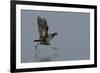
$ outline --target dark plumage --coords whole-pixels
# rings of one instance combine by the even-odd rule
[[[40,44],[45,45],[50,45],[50,40],[51,40],[59,33],[55,32],[51,34],[52,33],[48,33],[49,28],[47,24],[47,20],[46,19],[39,16],[37,18],[38,29],[39,33],[39,39],[38,40],[34,40],[34,42],[40,42]]]

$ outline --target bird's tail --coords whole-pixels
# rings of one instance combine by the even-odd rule
[[[34,40],[34,42],[40,42],[42,40]]]

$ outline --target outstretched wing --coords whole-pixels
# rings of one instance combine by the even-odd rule
[[[38,16],[37,19],[38,28],[40,39],[44,39],[43,38],[45,39],[48,35],[48,31],[47,20],[44,18],[40,18],[42,17]]]

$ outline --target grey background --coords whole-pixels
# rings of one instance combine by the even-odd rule
[[[37,16],[45,17],[47,20],[49,28],[49,32],[51,33],[56,31],[57,33],[58,31],[58,35],[51,41],[52,45],[58,48],[58,50],[53,50],[49,48],[51,47],[45,46],[39,46],[38,51],[38,59],[44,58],[47,57],[52,59],[52,61],[60,61],[77,60],[83,60],[90,59],[90,14],[88,13],[82,13],[66,12],[58,12],[42,11],[25,10],[22,10],[21,13],[21,61],[22,63],[31,62],[37,62],[35,55],[36,51],[34,49],[35,42],[34,44],[33,40],[38,39],[38,35],[37,20]]]

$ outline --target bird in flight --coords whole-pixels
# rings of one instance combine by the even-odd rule
[[[39,35],[39,39],[38,40],[34,40],[34,42],[37,42],[42,45],[51,45],[50,42],[54,37],[58,35],[58,33],[56,32],[52,33],[48,33],[49,28],[48,25],[48,24],[46,19],[39,16],[37,16],[37,22]]]

